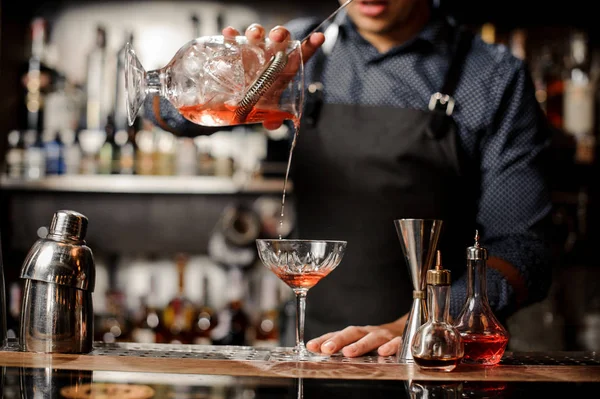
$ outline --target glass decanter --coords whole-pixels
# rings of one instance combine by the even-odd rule
[[[231,38],[220,36],[199,37],[183,45],[167,65],[157,70],[146,71],[129,43],[126,47],[125,83],[127,95],[128,120],[131,125],[149,93],[166,98],[186,119],[197,124],[207,126],[223,126],[254,123],[279,124],[285,120],[299,121],[303,104],[304,78],[301,42],[296,40],[285,43],[272,43],[268,40],[251,44],[244,35]]]
[[[463,364],[494,365],[500,362],[508,342],[509,336],[507,331],[496,318],[489,304],[486,283],[486,272],[488,253],[486,248],[480,246],[478,230],[476,232],[474,246],[467,248],[467,260],[468,276],[467,299],[460,313],[455,322],[456,329],[460,332],[464,345],[464,352]]]
[[[428,370],[451,371],[459,364],[463,356],[463,347],[460,335],[449,320],[449,314],[451,274],[449,270],[444,269],[441,262],[441,253],[438,249],[435,268],[427,271],[426,279],[427,283],[427,298],[428,320],[417,331],[413,339],[411,348],[414,361],[420,368]]]

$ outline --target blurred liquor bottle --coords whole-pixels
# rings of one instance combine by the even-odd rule
[[[6,159],[5,172],[8,177],[16,179],[20,178],[24,175],[25,159],[25,149],[23,136],[23,132],[16,130],[12,130],[8,135],[8,149],[6,155]]]
[[[111,69],[113,56],[107,49],[107,32],[103,26],[97,25],[95,33],[95,41],[87,54],[86,63],[86,71],[84,91],[85,99],[84,116],[79,137],[83,153],[81,169],[83,174],[110,173],[107,158],[110,146],[105,146],[109,134],[114,132],[114,124],[107,123],[112,111],[111,106],[113,99],[110,93],[114,90],[109,70]],[[100,149],[104,150],[102,156]]]
[[[104,143],[100,149],[98,156],[98,174],[113,174],[117,168],[119,157],[119,148],[115,142],[115,125],[112,116],[108,116],[107,121],[105,126],[106,138]]]
[[[103,131],[95,129],[83,129],[78,132],[78,138],[82,152],[80,167],[80,173],[86,175],[93,175],[98,173],[99,165],[99,153],[106,139],[106,133]]]
[[[259,347],[275,347],[279,345],[280,340],[279,334],[280,330],[279,325],[279,309],[278,296],[279,298],[278,285],[279,281],[271,272],[266,272],[262,275],[260,294],[260,313],[258,318],[254,327],[254,340],[253,345]]]
[[[153,155],[155,146],[153,138],[153,133],[143,126],[140,131],[135,134],[135,142],[137,146],[137,151],[135,157],[135,174],[142,175],[152,175],[154,171],[154,159]]]
[[[105,123],[110,113],[110,101],[108,96],[112,87],[107,80],[109,66],[110,64],[106,40],[106,29],[102,26],[97,26],[95,41],[94,45],[87,55],[87,65],[85,91],[86,99],[85,129],[102,131]]]
[[[24,178],[34,180],[42,178],[46,175],[46,159],[43,140],[42,139],[42,133],[35,130],[28,130],[24,132],[26,145],[24,156]]]
[[[209,286],[210,288],[209,277],[203,273],[202,276],[202,299],[200,304],[199,304],[197,313],[193,327],[193,344],[210,345],[212,344],[211,336],[212,332],[218,324],[218,318],[214,309],[211,305]]]
[[[45,130],[43,133],[43,138],[46,166],[46,175],[62,175],[65,171],[64,148],[64,144],[58,131],[54,130]]]
[[[178,277],[178,287],[176,294],[168,303],[163,312],[163,317],[166,333],[166,340],[169,343],[182,344],[192,344],[192,328],[194,321],[195,311],[193,303],[185,296],[185,269],[189,258],[183,254],[178,254],[175,259]]]
[[[175,160],[177,156],[177,138],[172,133],[165,131],[155,125],[152,130],[154,143],[153,164],[153,174],[161,176],[171,176],[175,175]]]
[[[224,177],[230,177],[233,175],[234,169],[233,153],[235,150],[234,144],[231,132],[227,131],[220,131],[212,134],[211,139],[211,154],[213,158],[213,171],[215,176]]]
[[[78,133],[71,129],[66,129],[59,132],[64,145],[63,152],[64,156],[65,170],[65,175],[75,175],[80,174],[82,158],[82,150],[80,146]]]
[[[155,275],[150,275],[149,288],[147,294],[141,298],[140,314],[136,318],[134,327],[132,329],[132,341],[140,343],[162,343],[166,342],[164,327],[158,307],[156,304],[156,279]]]
[[[228,273],[228,288],[227,292],[228,298],[228,303],[218,314],[219,323],[212,333],[213,344],[218,345],[232,345],[243,346],[248,344],[247,334],[250,326],[250,319],[244,308],[244,297],[245,293],[244,286],[244,281],[242,271],[236,267],[232,267]]]
[[[559,53],[549,44],[544,44],[534,56],[532,62],[532,73],[534,81],[536,93],[536,98],[542,109],[546,114],[548,120],[555,129],[563,129],[563,105],[564,83],[563,77],[564,73],[564,67]]]
[[[135,174],[135,163],[137,150],[137,146],[135,140],[135,125],[125,130],[118,130],[115,134],[115,143],[117,147],[118,159],[115,159],[115,170],[112,172],[116,174],[129,175]]]
[[[47,21],[43,18],[34,18],[31,23],[31,53],[28,62],[27,71],[24,80],[26,91],[26,110],[27,118],[26,123],[28,129],[39,131],[43,131],[43,120],[44,98],[43,94],[46,88],[50,83],[50,78],[48,73],[43,73],[44,66],[43,63],[44,51],[47,38]]]
[[[196,145],[192,138],[176,138],[176,149],[177,155],[175,158],[175,173],[179,176],[193,176],[197,175],[197,163],[198,153]]]
[[[80,119],[80,111],[83,101],[83,92],[79,90],[76,86],[69,82],[67,78],[61,74],[57,74],[54,79],[54,83],[45,95],[43,125],[45,130],[55,130],[60,131],[77,129]]]
[[[564,131],[574,136],[577,142],[577,147],[575,158],[578,163],[591,164],[594,159],[595,140],[593,135],[595,120],[595,85],[591,76],[588,40],[587,35],[582,32],[574,32],[570,37],[569,55],[566,61],[566,70],[564,82],[563,115],[563,127]]]

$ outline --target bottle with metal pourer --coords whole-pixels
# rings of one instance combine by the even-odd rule
[[[476,232],[474,245],[467,249],[468,284],[467,289],[467,299],[455,323],[456,329],[460,332],[464,345],[464,354],[463,363],[478,365],[494,365],[500,362],[508,342],[509,336],[508,332],[496,318],[487,298],[486,273],[488,254],[487,249],[481,246],[479,242],[479,233]]]

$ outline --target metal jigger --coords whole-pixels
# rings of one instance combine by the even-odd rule
[[[404,331],[402,345],[398,354],[398,363],[414,363],[411,349],[411,342],[418,328],[427,321],[426,296],[426,278],[427,270],[431,268],[437,247],[443,221],[434,219],[400,219],[394,221],[407,263],[414,289],[413,294],[413,304]]]

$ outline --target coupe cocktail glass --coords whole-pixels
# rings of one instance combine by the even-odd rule
[[[257,244],[259,256],[264,265],[276,275],[292,289],[296,297],[296,347],[290,352],[282,353],[289,356],[294,360],[317,360],[322,359],[324,355],[313,354],[307,350],[304,341],[304,329],[306,298],[308,290],[314,286],[338,266],[342,259],[347,245],[347,241],[319,240],[278,239],[258,239]]]
[[[207,126],[223,126],[254,123],[279,124],[285,120],[299,121],[303,105],[304,77],[301,42],[273,43],[268,40],[251,44],[245,36],[230,38],[222,36],[199,37],[182,46],[168,64],[161,69],[146,71],[131,46],[127,44],[125,75],[129,124],[133,123],[148,94],[160,95],[165,98],[187,119],[196,124]]]

